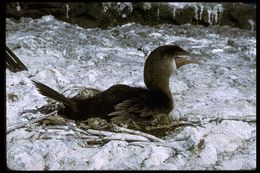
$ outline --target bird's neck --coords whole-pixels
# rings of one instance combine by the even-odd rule
[[[167,87],[164,87],[167,85],[163,85],[165,86],[163,87],[159,89],[149,89],[149,90],[153,96],[153,100],[155,100],[155,102],[159,108],[165,109],[163,110],[168,113],[169,112],[173,109],[174,105],[173,104],[173,98],[170,90],[168,84]]]
[[[149,89],[151,90],[162,93],[163,94],[166,96],[171,100],[172,100],[172,96],[171,92],[169,88],[169,82],[168,82],[164,84],[160,83],[161,85],[154,87],[154,90],[153,88]]]
[[[151,78],[148,79],[150,80],[145,80],[145,84],[148,89],[152,91],[160,92],[166,95],[167,97],[172,98],[171,92],[169,86],[169,76],[154,76]],[[156,75],[158,75],[157,73]]]
[[[159,102],[164,103],[164,106],[166,109],[171,111],[173,108],[173,99],[169,86],[169,79],[164,79],[166,80],[160,80],[160,82],[151,82],[151,83],[146,81],[146,85],[150,92],[155,93],[155,97],[158,97],[156,98]]]

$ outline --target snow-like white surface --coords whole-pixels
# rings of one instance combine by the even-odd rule
[[[171,77],[170,85],[174,100],[175,108],[172,115],[175,120],[196,121],[200,120],[204,127],[180,127],[164,138],[165,140],[181,149],[180,153],[174,151],[171,147],[161,146],[151,142],[136,145],[125,141],[113,140],[98,148],[80,146],[77,142],[68,138],[61,133],[57,133],[57,138],[45,139],[37,138],[38,133],[47,133],[42,126],[36,123],[31,126],[32,131],[27,131],[23,127],[7,134],[7,164],[10,169],[21,170],[68,170],[119,169],[123,170],[150,169],[196,170],[201,169],[251,169],[256,167],[256,127],[255,123],[256,111],[256,37],[255,32],[227,27],[207,27],[187,25],[180,26],[164,25],[153,27],[137,25],[133,23],[105,30],[97,29],[86,29],[57,20],[51,16],[45,16],[39,19],[22,18],[18,23],[6,18],[6,43],[27,67],[29,71],[13,73],[6,69],[7,121],[7,128],[19,122],[27,121],[40,115],[29,113],[24,114],[20,112],[45,105],[47,99],[39,94],[30,79],[37,80],[59,91],[67,87],[79,86],[90,87],[104,90],[112,85],[119,83],[135,86],[144,86],[143,79],[143,68],[146,57],[143,52],[148,53],[160,45],[169,44],[176,44],[189,51],[203,63],[199,64],[189,64],[182,67]],[[176,140],[181,138],[186,140]]]

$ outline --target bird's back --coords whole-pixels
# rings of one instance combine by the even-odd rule
[[[107,119],[112,118],[107,115],[115,111],[115,106],[118,104],[123,102],[127,100],[130,100],[138,98],[142,100],[146,100],[147,96],[149,95],[147,90],[143,88],[132,87],[125,85],[118,84],[111,87],[104,91],[99,93],[93,97],[85,99],[75,99],[75,102],[77,102],[79,106],[78,106],[82,115],[82,119],[85,119],[91,117],[101,117]]]
[[[81,116],[80,119],[86,119],[90,117],[99,117],[104,118],[109,120],[114,116],[122,116],[126,115],[140,117],[147,117],[154,113],[154,111],[159,112],[169,113],[172,109],[172,102],[163,93],[159,93],[148,90],[144,88],[136,87],[132,87],[125,85],[118,84],[113,86],[102,92],[90,98],[82,100],[74,100],[79,104],[80,112]]]

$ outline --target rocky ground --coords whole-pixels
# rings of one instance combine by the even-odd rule
[[[95,145],[88,142],[77,124],[73,121],[68,121],[64,124],[37,122],[7,132],[7,167],[16,170],[137,170],[157,169],[172,170],[198,170],[256,169],[256,32],[227,26],[212,26],[208,27],[187,24],[178,26],[169,24],[164,24],[152,27],[131,23],[103,30],[99,28],[86,29],[56,19],[52,16],[44,16],[38,19],[22,18],[18,21],[8,18],[6,20],[6,44],[20,59],[27,66],[28,70],[15,73],[6,70],[6,113],[7,130],[22,122],[26,123],[44,115],[30,111],[47,104],[47,99],[39,94],[30,80],[37,80],[59,91],[78,91],[77,88],[89,87],[104,90],[113,85],[119,83],[135,86],[144,86],[143,79],[143,68],[146,57],[152,50],[160,45],[169,44],[175,44],[190,52],[201,61],[201,64],[189,64],[182,67],[171,77],[170,86],[174,98],[175,108],[171,115],[174,121],[195,124],[194,126],[180,126],[160,140],[141,135],[131,136],[134,140],[121,131],[119,136],[115,134],[103,134],[103,139],[107,138],[107,142],[102,145]],[[96,133],[93,131],[87,131],[88,135]]]

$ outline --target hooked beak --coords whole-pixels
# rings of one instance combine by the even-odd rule
[[[199,64],[199,62],[195,60],[189,60],[188,57],[192,57],[189,55],[191,55],[190,53],[186,51],[181,51],[183,52],[179,52],[174,56],[175,64],[176,62],[176,67],[177,69],[184,65],[188,64],[193,63]]]

